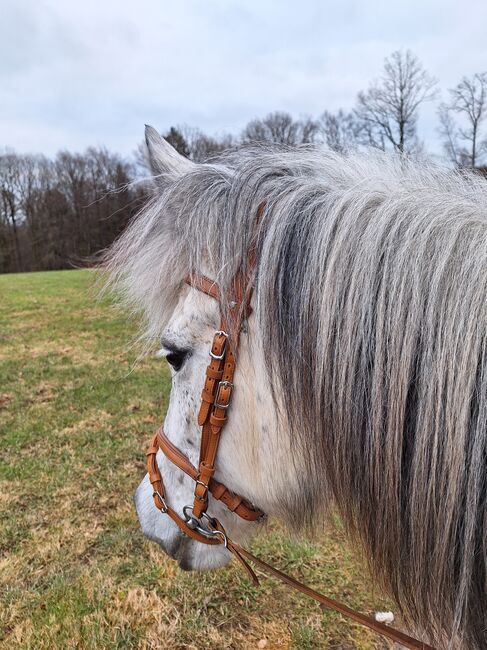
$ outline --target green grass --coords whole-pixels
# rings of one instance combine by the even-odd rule
[[[212,648],[315,648],[366,649],[390,647],[382,639],[267,579],[255,589],[237,566],[202,574],[186,574],[140,534],[131,496],[144,473],[144,450],[151,433],[164,414],[171,384],[164,362],[150,357],[136,365],[134,351],[129,348],[134,327],[107,301],[97,303],[91,290],[92,278],[88,271],[55,272],[0,276],[0,648]],[[290,541],[276,523],[253,544],[255,551],[330,595],[366,612],[387,607],[383,599],[375,593],[360,561],[349,548],[339,527],[328,532],[319,543]]]

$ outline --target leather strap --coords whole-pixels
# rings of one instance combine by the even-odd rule
[[[228,318],[223,317],[224,311],[221,306],[221,292],[217,284],[204,276],[194,272],[186,279],[187,283],[219,301],[221,315],[220,330],[215,333],[210,354],[210,361],[206,371],[205,381],[201,397],[201,404],[197,422],[202,428],[198,474],[195,484],[193,511],[194,516],[198,518],[207,511],[209,487],[215,472],[215,465],[221,434],[226,422],[234,386],[233,382],[236,365],[236,353],[243,321],[247,318],[250,312],[250,304],[252,293],[252,276],[256,262],[255,246],[252,246],[245,265],[239,269],[232,280],[228,302]],[[264,209],[260,205],[258,213],[259,220]]]
[[[198,471],[185,455],[170,441],[161,427],[157,432],[153,439],[150,447],[147,452],[148,460],[150,455],[151,469],[149,473],[151,482],[155,490],[155,482],[161,481],[157,485],[159,493],[163,494],[162,479],[155,457],[158,449],[160,448],[169,460],[195,481],[198,479]],[[246,521],[256,521],[266,516],[263,512],[252,505],[242,497],[229,490],[224,484],[212,478],[209,483],[209,490],[215,499],[219,500],[230,510]]]
[[[269,564],[251,553],[233,541],[227,539],[227,546],[230,550],[235,551],[242,557],[251,562],[264,572],[292,588],[317,601],[329,609],[331,609],[389,639],[403,646],[412,650],[435,650],[433,647],[402,632],[377,621],[373,618],[356,611],[318,592]]]
[[[216,282],[201,274],[191,273],[186,280],[187,283],[202,292],[212,297],[220,303],[220,293],[218,285]]]

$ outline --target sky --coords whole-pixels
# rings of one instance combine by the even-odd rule
[[[51,155],[63,148],[75,151],[101,144],[128,157],[143,137],[143,125],[148,122],[164,133],[170,126],[185,123],[211,134],[239,133],[249,120],[275,110],[286,110],[296,117],[321,114],[325,110],[352,109],[357,93],[381,74],[384,58],[397,49],[412,49],[428,71],[438,79],[442,99],[447,99],[446,89],[456,84],[462,76],[487,69],[487,2],[483,0],[410,0],[403,2],[380,0],[163,0],[0,0],[0,147]],[[437,132],[436,103],[422,106],[418,133],[433,154],[441,151]]]

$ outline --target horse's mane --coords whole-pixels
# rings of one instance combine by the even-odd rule
[[[458,639],[469,648],[487,648],[487,351],[486,347],[487,265],[487,184],[483,178],[389,155],[369,154],[343,156],[317,148],[280,150],[258,147],[224,156],[213,165],[201,165],[159,191],[113,248],[109,263],[113,278],[120,281],[129,300],[146,314],[148,336],[156,335],[170,316],[184,277],[190,268],[210,268],[224,288],[245,256],[253,237],[257,239],[259,255],[255,282],[257,327],[271,365],[272,382],[277,394],[285,386],[287,417],[294,444],[309,469],[302,477],[306,501],[299,505],[309,520],[323,500],[323,483],[325,479],[348,529],[363,543],[374,570],[397,600],[405,616],[436,638]],[[255,215],[262,200],[267,204],[260,224],[255,227]]]

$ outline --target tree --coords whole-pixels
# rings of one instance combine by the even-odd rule
[[[315,120],[310,117],[304,117],[298,122],[299,126],[299,137],[300,143],[305,144],[310,144],[316,141],[319,134],[320,128],[319,121]]]
[[[19,188],[18,192],[20,209],[22,214],[22,265],[24,270],[29,270],[38,266],[40,262],[39,254],[42,255],[42,244],[46,231],[50,224],[41,216],[45,209],[45,196],[52,182],[53,175],[52,162],[42,155],[16,155],[19,168]],[[52,216],[49,211],[48,216]]]
[[[384,149],[391,146],[400,153],[414,151],[417,147],[417,123],[419,106],[424,102],[434,99],[436,95],[436,80],[427,73],[415,55],[409,50],[404,53],[400,51],[393,52],[390,57],[385,59],[383,76],[371,85],[367,91],[358,93],[355,115],[360,125],[362,142]]]
[[[347,113],[340,108],[336,113],[325,111],[320,118],[319,123],[319,130],[324,141],[330,149],[342,153],[347,151],[354,147],[358,144],[360,129],[354,114],[350,112]]]
[[[171,126],[168,132],[163,137],[182,155],[187,158],[191,157],[190,156],[190,151],[186,140],[181,132],[178,128]]]
[[[13,151],[6,151],[0,158],[0,217],[10,232],[15,253],[16,269],[18,271],[22,270],[22,256],[19,231],[22,219],[20,191],[21,189],[21,176],[20,163],[19,159]]]
[[[440,125],[440,132],[443,138],[443,144],[446,152],[451,161],[458,166],[467,166],[474,168],[480,164],[482,156],[487,153],[487,137],[482,138],[481,126],[487,114],[487,72],[473,74],[472,78],[464,77],[455,88],[449,89],[450,101],[440,105],[439,111]],[[454,116],[460,121],[459,125]]]
[[[294,120],[292,116],[286,112],[276,111],[261,119],[253,119],[248,123],[243,132],[241,138],[244,143],[257,142],[266,142],[293,146],[305,143],[313,142],[318,131],[318,124],[310,118],[305,118],[301,120]]]
[[[236,139],[230,134],[225,134],[218,136],[208,136],[199,129],[185,125],[180,128],[188,145],[190,159],[197,163],[201,163],[226,150],[232,149],[236,147]]]

